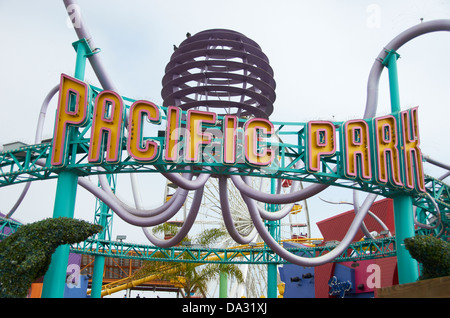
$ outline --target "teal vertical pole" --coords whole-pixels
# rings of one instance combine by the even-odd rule
[[[272,263],[268,264],[268,288],[267,297],[270,298],[277,298],[277,264],[273,264]],[[274,222],[276,221],[272,221],[270,222]]]
[[[94,264],[92,282],[91,294],[91,298],[101,298],[105,260],[105,256],[101,255],[96,255],[95,257]],[[112,217],[111,211],[107,205],[102,202],[103,201],[98,200],[99,207],[98,207],[96,215],[96,222],[103,227],[103,231],[98,235],[98,239],[103,240],[107,239],[111,240],[111,234],[109,231],[111,226],[110,221]],[[114,183],[115,188],[115,182],[114,177],[110,175],[106,175],[109,183]]]
[[[382,63],[388,67],[389,84],[390,92],[391,110],[393,113],[401,111],[400,102],[399,88],[398,79],[397,60],[399,56],[396,52],[390,51],[386,57],[385,61]]]
[[[418,279],[418,264],[411,256],[405,246],[404,241],[407,238],[415,236],[413,209],[413,202],[411,196],[404,194],[399,194],[393,198],[396,243],[397,257],[397,266],[398,270],[399,284],[404,284],[414,282]],[[397,66],[397,59],[399,56],[396,52],[390,51],[387,56],[384,64],[388,66],[391,105],[391,111],[394,113],[401,111],[400,102]]]
[[[62,245],[57,248],[52,256],[50,265],[44,277],[42,294],[41,298],[64,298],[64,293],[69,253],[70,249],[70,245]],[[62,171],[58,177],[53,218],[66,217],[72,218],[74,214],[74,210],[77,186],[77,175],[68,171]]]
[[[267,277],[267,298],[277,298],[277,264],[269,263],[267,270],[268,270]],[[277,225],[277,221],[268,221],[268,225],[271,236],[278,240]],[[276,185],[275,183],[275,179],[271,179],[271,192],[273,193],[277,192],[275,190]],[[275,212],[275,207],[273,204],[269,204],[269,209]]]
[[[405,247],[404,240],[407,238],[415,236],[412,197],[407,195],[399,195],[393,198],[396,243],[397,257],[397,264],[399,284],[404,284],[417,281],[419,276],[417,260],[413,259],[409,252]]]
[[[91,298],[101,298],[101,294],[103,282],[103,277],[105,260],[105,256],[101,255],[96,255],[95,257],[94,264],[92,282],[91,294]],[[100,210],[101,215],[99,225],[103,226],[104,230],[99,234],[99,239],[105,239],[106,228],[108,208],[105,204],[101,203]]]
[[[57,248],[52,256],[50,265],[44,277],[42,294],[41,298],[63,298],[66,281],[67,269],[70,247],[69,245],[62,245]],[[74,214],[78,177],[75,173],[69,170],[62,170],[58,177],[56,193],[54,207],[53,218],[64,217],[73,218]],[[75,73],[75,78],[82,80],[84,79],[86,61],[86,55],[87,49],[85,45],[79,41],[76,46],[77,54]]]
[[[96,255],[94,263],[93,275],[92,284],[91,294],[91,298],[101,298],[102,287],[103,283],[103,277],[104,271],[105,257],[101,255]]]

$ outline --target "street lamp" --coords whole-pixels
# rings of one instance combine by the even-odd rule
[[[126,239],[126,235],[117,235],[116,237],[116,241],[117,240],[121,242]]]

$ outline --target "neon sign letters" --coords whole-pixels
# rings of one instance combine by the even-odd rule
[[[129,155],[138,162],[151,163],[156,161],[161,155],[165,162],[176,162],[199,163],[202,147],[211,143],[213,139],[212,133],[203,130],[206,126],[215,127],[218,119],[216,113],[193,110],[187,111],[184,128],[181,123],[182,112],[180,108],[172,106],[167,108],[167,123],[164,146],[153,138],[143,137],[142,123],[145,119],[154,124],[160,124],[162,115],[158,107],[149,101],[141,100],[134,102],[129,109],[128,120],[125,119],[123,100],[117,93],[106,90],[99,93],[95,100],[92,116],[92,122],[88,161],[93,164],[99,164],[103,162],[114,164],[120,162],[125,125],[127,126],[128,135],[126,146]],[[63,74],[61,78],[60,93],[55,125],[51,162],[52,166],[61,167],[67,163],[65,154],[70,138],[70,127],[83,127],[87,125],[90,113],[88,102],[89,88],[87,84]],[[272,123],[266,119],[260,118],[254,118],[247,120],[242,128],[238,127],[238,120],[236,116],[230,115],[224,117],[222,126],[223,136],[223,157],[221,162],[227,165],[233,165],[237,163],[236,154],[238,131],[243,129],[244,133],[243,143],[245,151],[245,158],[247,163],[257,167],[270,165],[274,159],[275,153],[267,144],[265,140],[274,134]],[[179,150],[184,147],[183,153]]]
[[[238,147],[243,148],[245,163],[253,168],[261,168],[271,165],[278,156],[277,144],[270,141],[275,135],[274,125],[268,120],[261,118],[251,118],[244,122],[232,114],[220,118],[213,112],[194,110],[182,111],[179,107],[169,106],[163,115],[160,108],[148,101],[142,100],[136,101],[126,110],[121,96],[114,92],[106,90],[99,93],[96,97],[92,107],[89,102],[90,89],[87,84],[63,74],[61,78],[59,100],[55,123],[51,163],[55,168],[67,165],[66,152],[73,131],[70,127],[85,127],[91,121],[88,160],[90,164],[116,164],[120,162],[124,147],[132,159],[140,163],[153,163],[161,158],[165,163],[196,164],[201,163],[206,148],[218,149],[220,164],[231,166],[241,163],[237,154]],[[329,121],[311,121],[304,125],[306,133],[304,156],[305,168],[311,173],[320,173],[323,169],[323,160],[334,157],[339,163],[339,174],[348,179],[355,179],[401,187],[424,192],[424,177],[418,127],[418,114],[417,107],[409,110],[368,120],[358,119],[336,124]],[[166,116],[165,139],[144,136],[143,124],[144,120],[156,125],[161,123],[164,114]],[[219,129],[219,135],[211,133]]]
[[[320,162],[321,158],[334,156],[337,151],[337,144],[340,138],[342,152],[339,159],[343,162],[343,174],[350,179],[359,179],[369,181],[373,181],[384,184],[389,183],[397,187],[403,187],[416,190],[425,193],[423,166],[418,127],[418,107],[403,111],[396,115],[387,115],[367,121],[362,119],[348,121],[340,125],[339,134],[334,123],[327,121],[313,121],[308,123],[308,145],[307,158],[309,171],[319,172],[321,168]]]

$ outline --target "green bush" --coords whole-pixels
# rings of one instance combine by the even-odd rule
[[[101,231],[102,227],[98,225],[91,224],[87,222],[70,218],[50,218],[22,226],[14,233],[0,242],[0,298],[13,297],[26,297],[28,291],[33,281],[45,274],[50,264],[52,255],[58,246],[68,244],[74,244],[83,241],[89,237]]]
[[[450,243],[442,240],[435,237],[423,235],[418,235],[414,237],[405,239],[405,246],[410,253],[412,257],[422,264],[423,267],[420,279],[427,279],[441,277],[450,275]]]

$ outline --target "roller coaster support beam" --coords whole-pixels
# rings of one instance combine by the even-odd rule
[[[51,263],[47,272],[44,277],[42,294],[42,298],[63,298],[64,294],[67,272],[67,267],[70,249],[70,245],[63,245],[58,247],[52,256]],[[72,171],[68,170],[62,170],[59,174],[57,184],[56,194],[54,206],[53,218],[64,217],[73,218],[76,198],[78,175]],[[75,77],[80,80],[84,80],[86,62],[86,58],[91,49],[85,39],[72,43],[77,53],[75,71]]]
[[[98,199],[97,200],[98,207],[97,209],[95,222],[103,227],[103,231],[97,235],[100,240],[111,240],[112,220],[113,215],[112,211],[105,203]],[[105,257],[104,255],[95,255],[93,274],[92,281],[91,298],[101,298],[101,293],[103,284]],[[111,175],[105,175],[110,185],[112,184],[113,189],[115,189],[115,177]]]
[[[418,279],[418,265],[405,247],[404,239],[415,236],[413,210],[413,204],[412,197],[406,194],[400,194],[393,197],[395,229],[397,252],[397,261],[399,284],[404,284],[414,282]],[[391,50],[382,63],[388,68],[391,105],[391,110],[393,113],[401,111],[400,102],[397,67],[397,60],[399,56],[395,51]]]
[[[277,298],[277,264],[268,264],[267,267],[268,272],[267,275],[267,298]],[[272,237],[274,237],[278,241],[280,240],[278,231],[279,221],[268,221],[267,226],[269,227],[269,231]],[[275,179],[271,179],[271,192],[274,193],[276,192],[276,186]],[[269,211],[276,211],[274,204],[269,204]]]
[[[94,265],[92,282],[91,297],[92,298],[101,298],[101,289],[103,282],[104,267],[105,261],[105,257],[102,255],[97,255],[95,256]]]

